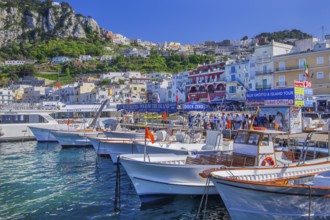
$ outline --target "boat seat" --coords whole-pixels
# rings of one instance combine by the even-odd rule
[[[232,163],[231,167],[232,166],[237,167],[244,167],[246,162],[246,158],[244,157],[235,155],[233,158]]]
[[[209,156],[202,155],[200,156],[201,162],[201,164],[210,165],[214,165],[218,164],[218,160],[217,157],[213,156]]]
[[[248,155],[233,154],[232,166],[238,167],[253,166],[255,165],[256,157]]]
[[[193,157],[188,156],[186,159],[185,164],[201,164],[201,159]]]

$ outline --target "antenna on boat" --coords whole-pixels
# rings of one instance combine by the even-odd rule
[[[259,111],[259,106],[257,106],[257,108],[254,114],[253,115],[252,120],[251,118],[251,123],[249,129],[249,130],[253,130],[253,127],[254,121]]]
[[[107,100],[104,100],[102,104],[96,114],[93,120],[90,125],[87,126],[88,130],[90,128],[94,128],[96,125],[96,123],[101,114],[101,113],[105,106],[110,100],[109,99],[105,99]]]

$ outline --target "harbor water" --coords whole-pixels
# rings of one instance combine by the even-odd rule
[[[71,148],[63,149],[56,143],[38,143],[34,141],[27,142],[0,143],[0,219],[195,219],[200,203],[200,197],[176,197],[166,201],[162,201],[141,205],[140,201],[129,178],[120,165],[120,198],[115,206],[116,173],[117,167],[109,158],[97,157],[93,148]],[[203,215],[205,219],[230,219],[224,205],[218,197],[208,198],[207,208],[198,219],[202,219]],[[116,207],[120,207],[120,211],[114,211]]]

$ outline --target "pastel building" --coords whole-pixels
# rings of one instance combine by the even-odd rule
[[[215,99],[217,100],[225,98],[226,90],[226,84],[224,70],[225,72],[225,63],[221,62],[222,63],[215,63],[207,65],[201,65],[195,70],[190,71],[188,77],[186,88],[187,93],[189,101],[194,101],[207,102],[209,98],[211,101]]]
[[[314,99],[318,102],[316,106],[322,106],[323,109],[330,109],[330,103],[327,101],[330,100],[330,49],[328,44],[324,43],[319,43],[315,45],[313,50],[303,52],[287,54],[274,57],[275,75],[274,73],[275,88],[290,88],[294,87],[295,81],[305,81],[310,82],[313,89]],[[304,66],[305,62],[308,66],[308,77],[306,76]]]
[[[232,61],[225,65],[226,87],[226,100],[234,102],[245,102],[246,98],[246,91],[255,91],[255,61],[254,57],[250,57],[250,58],[242,60]]]
[[[255,49],[254,55],[255,59],[255,76],[256,76],[255,80],[256,84],[255,86],[256,90],[265,90],[272,89],[275,87],[274,82],[274,64],[273,57],[276,56],[284,54],[288,54],[292,52],[294,46],[285,44],[272,41],[271,43],[266,45],[258,46]]]

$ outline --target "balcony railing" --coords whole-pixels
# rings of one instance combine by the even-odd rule
[[[265,71],[256,71],[256,75],[258,76],[259,75],[264,75],[273,74],[273,71],[269,70]]]
[[[264,90],[271,89],[272,88],[271,84],[258,84],[257,82],[256,86],[256,90]]]
[[[280,72],[285,71],[301,70],[305,69],[304,68],[303,66],[288,66],[290,67],[280,68],[276,68],[276,71]]]
[[[197,84],[206,83],[222,82],[223,82],[226,80],[221,78],[219,79],[218,77],[216,80],[212,79],[213,80],[206,80],[208,81],[203,80],[196,82],[187,82],[187,85]]]
[[[276,82],[276,86],[279,87],[283,87],[287,86],[287,82]]]

